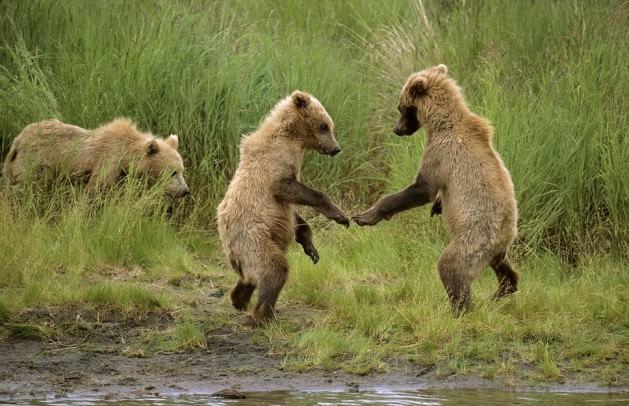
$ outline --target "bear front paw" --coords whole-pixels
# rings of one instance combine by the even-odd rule
[[[313,264],[317,264],[320,258],[318,252],[314,246],[306,246],[308,247],[304,247],[304,253],[310,257],[313,263]]]
[[[349,227],[350,223],[350,219],[347,216],[343,215],[342,217],[335,221],[339,224],[343,225],[347,227]]]
[[[350,219],[343,213],[339,211],[330,216],[330,219],[334,221],[339,224],[349,227],[350,223]]]
[[[352,218],[358,225],[363,226],[372,226],[377,224],[382,218],[377,214],[377,209],[372,208],[362,213],[354,216]]]

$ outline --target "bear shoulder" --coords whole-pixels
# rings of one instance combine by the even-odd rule
[[[98,141],[114,143],[120,142],[126,144],[133,143],[143,144],[154,138],[151,133],[144,133],[139,130],[134,122],[127,118],[118,118],[93,130],[93,137]]]

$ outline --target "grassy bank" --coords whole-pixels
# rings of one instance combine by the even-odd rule
[[[208,290],[229,289],[234,278],[219,253],[214,226],[215,208],[236,165],[239,136],[253,129],[278,99],[297,87],[314,93],[333,116],[344,153],[334,159],[311,155],[305,164],[303,180],[331,194],[350,213],[371,203],[379,194],[402,187],[415,175],[423,146],[423,132],[404,140],[391,135],[399,89],[409,72],[442,62],[463,87],[471,109],[491,119],[496,128],[495,143],[514,178],[521,216],[519,237],[512,258],[522,274],[522,293],[499,304],[488,300],[496,284],[488,271],[475,288],[476,311],[458,320],[447,312],[445,296],[433,265],[447,239],[440,219],[429,220],[426,208],[406,214],[372,230],[339,230],[315,216],[312,223],[323,260],[314,267],[296,248],[290,258],[294,273],[280,300],[281,321],[254,334],[293,369],[342,367],[357,373],[381,371],[407,360],[442,374],[472,374],[509,380],[558,381],[572,377],[627,385],[627,286],[629,159],[628,130],[629,56],[626,47],[629,7],[627,2],[367,1],[197,2],[0,2],[0,137],[3,157],[12,139],[30,122],[52,117],[90,128],[119,116],[128,116],[156,134],[178,133],[192,194],[168,216],[158,190],[148,194],[135,185],[93,201],[76,188],[58,188],[51,195],[29,190],[16,193],[5,185],[0,188],[0,337],[36,337],[60,340],[68,334],[67,322],[88,330],[104,318],[162,321],[120,347],[131,355],[203,347],[212,328],[238,323],[225,298],[208,297]],[[52,321],[39,317],[41,308],[58,316]]]
[[[401,218],[385,226],[383,232],[349,230],[336,233],[334,245],[323,246],[321,266],[313,266],[299,253],[293,257],[296,270],[285,298],[324,310],[317,318],[305,320],[286,320],[266,330],[272,348],[288,357],[296,368],[341,366],[357,374],[386,369],[408,360],[444,377],[452,374],[502,378],[511,385],[523,378],[532,382],[560,382],[573,379],[593,380],[607,384],[627,384],[627,316],[628,312],[626,287],[629,282],[626,266],[622,261],[596,257],[582,260],[577,266],[568,266],[551,253],[528,254],[515,259],[515,265],[522,275],[523,288],[517,295],[500,303],[490,299],[498,286],[492,271],[487,269],[474,289],[475,311],[458,319],[452,317],[434,265],[445,244],[425,230],[430,228],[423,214],[408,215],[405,220],[420,223],[416,229],[399,233]]]

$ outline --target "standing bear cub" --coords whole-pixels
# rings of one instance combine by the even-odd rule
[[[218,229],[224,251],[239,279],[231,293],[231,302],[236,309],[245,310],[254,290],[258,288],[258,301],[252,315],[259,325],[275,318],[274,308],[289,271],[286,254],[289,243],[294,239],[301,244],[306,254],[316,263],[320,257],[312,242],[312,232],[308,224],[295,210],[293,205],[306,205],[340,224],[349,226],[349,218],[323,193],[312,189],[299,182],[299,178],[304,152],[310,150],[333,156],[340,152],[340,148],[333,134],[333,122],[323,106],[316,98],[304,92],[295,91],[292,95],[280,101],[265,119],[257,130],[242,139],[240,147],[240,161],[226,193],[217,210]]]
[[[492,145],[492,127],[487,120],[472,113],[466,105],[457,84],[447,76],[447,69],[444,64],[411,75],[402,89],[398,107],[400,118],[393,131],[400,136],[411,135],[423,125],[427,129],[428,138],[417,177],[413,183],[400,192],[382,197],[369,209],[353,218],[360,225],[374,225],[384,219],[388,220],[396,213],[435,201],[438,192],[442,196],[432,213],[443,211],[445,223],[452,238],[438,261],[439,274],[455,311],[465,310],[471,305],[471,283],[485,266],[491,265],[500,283],[495,298],[516,292],[519,276],[506,259],[507,251],[517,234],[517,211],[514,189],[509,173]]]
[[[165,139],[156,138],[152,134],[139,131],[129,119],[117,119],[98,128],[91,130],[64,123],[58,120],[47,120],[28,125],[15,139],[5,160],[3,174],[13,183],[23,183],[31,179],[39,181],[49,181],[62,176],[67,176],[70,180],[87,182],[87,189],[110,188],[131,171],[155,181],[165,172],[171,177],[165,192],[172,197],[182,197],[190,192],[183,176],[184,168],[182,159],[178,151],[178,136],[171,135]]]

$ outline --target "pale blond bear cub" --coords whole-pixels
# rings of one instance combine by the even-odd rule
[[[171,178],[166,188],[166,193],[172,197],[182,197],[190,192],[183,175],[184,167],[182,159],[178,151],[178,136],[171,135],[165,139],[157,138],[151,134],[139,131],[132,121],[122,118],[92,130],[85,129],[56,120],[47,120],[28,125],[15,139],[4,162],[3,175],[13,183],[22,183],[28,180],[50,181],[61,176],[66,176],[73,181],[86,182],[88,189],[109,188],[132,171],[155,181],[166,172]]]

